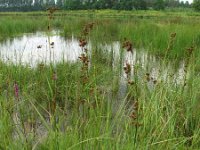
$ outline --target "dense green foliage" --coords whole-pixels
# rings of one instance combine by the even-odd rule
[[[190,4],[187,2],[185,3],[181,1],[177,0],[91,0],[56,0],[58,1],[50,0],[46,0],[48,1],[42,0],[14,0],[16,1],[10,0],[4,0],[0,2],[0,11],[26,11],[43,10],[47,8],[52,6],[56,6],[62,9],[72,10],[89,9],[107,9],[128,10],[132,10],[134,9],[139,10],[154,9],[158,10],[163,9],[166,7],[169,8],[180,7],[184,8],[189,8]]]
[[[193,5],[193,6],[196,11],[200,11],[200,0],[194,0]]]
[[[154,3],[154,8],[157,10],[163,10],[165,7],[165,2],[162,0],[156,0],[155,5]]]

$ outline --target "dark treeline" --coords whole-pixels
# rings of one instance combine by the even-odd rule
[[[30,11],[43,10],[47,8],[52,6],[56,6],[62,9],[70,10],[91,9],[106,9],[127,10],[145,10],[150,9],[161,10],[167,8],[172,8],[181,7],[186,8],[191,7],[191,6],[188,1],[184,3],[184,2],[177,0],[1,0],[0,3],[0,11]]]

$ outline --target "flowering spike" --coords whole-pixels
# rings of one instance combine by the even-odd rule
[[[15,96],[18,100],[19,98],[19,88],[17,83],[16,82],[15,80],[14,87]]]

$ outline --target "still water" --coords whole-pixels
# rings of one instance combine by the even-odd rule
[[[37,32],[32,34],[25,34],[21,37],[17,37],[10,39],[9,39],[4,42],[0,44],[0,55],[4,62],[12,62],[15,64],[21,63],[22,64],[28,64],[32,66],[36,64],[37,63],[44,62],[42,63],[57,62],[62,60],[69,61],[75,61],[80,54],[81,53],[81,49],[79,46],[78,40],[72,37],[67,39],[64,38],[58,35],[60,34],[54,30],[49,36],[45,33],[41,32]]]
[[[82,53],[82,49],[80,48],[78,39],[77,39],[72,36],[70,37],[72,38],[64,38],[59,35],[59,32],[53,31],[49,36],[44,32],[40,32],[25,34],[22,36],[8,39],[0,44],[0,53],[1,59],[5,62],[11,62],[15,64],[21,63],[22,64],[27,64],[31,65],[31,66],[41,62],[46,63],[52,62],[67,61],[76,61],[78,60],[78,56]],[[96,46],[95,44],[95,48],[96,48],[106,52],[113,52],[113,61],[119,59],[120,51],[121,47],[120,42],[116,41],[115,41],[109,44],[103,43]],[[150,57],[148,54],[143,51],[138,51],[134,50],[133,54],[131,57],[126,54],[124,59],[129,59],[132,63],[136,63],[136,61],[140,61],[144,66],[148,57],[149,59]],[[92,46],[91,42],[89,42],[88,47],[89,50],[91,50]],[[151,57],[151,58],[155,63],[155,58]]]
[[[78,39],[74,38],[73,35],[69,38],[64,38],[60,36],[59,31],[53,31],[48,35],[44,32],[40,32],[25,34],[22,36],[8,39],[0,44],[0,56],[1,60],[7,63],[19,64],[28,65],[32,67],[36,66],[39,63],[49,64],[50,62],[54,63],[61,62],[74,62],[78,60],[78,58],[82,52]],[[151,74],[151,77],[155,80],[161,79],[167,81],[169,73],[173,74],[174,82],[181,82],[184,77],[184,63],[180,63],[180,67],[174,73],[171,65],[161,66],[159,61],[152,55],[148,54],[148,52],[144,50],[138,50],[134,49],[132,54],[128,53],[129,54],[124,54],[122,59],[122,63],[129,62],[132,67],[132,75],[134,70],[134,66],[140,66],[140,72],[138,72],[141,77],[147,72]],[[121,50],[121,45],[119,41],[115,41],[109,44],[105,43],[95,45],[95,48],[109,53],[112,52],[113,54],[113,67],[118,66],[120,55]],[[89,41],[88,46],[89,52],[93,49],[91,41],[90,43]],[[126,74],[122,73],[123,82],[125,82]]]

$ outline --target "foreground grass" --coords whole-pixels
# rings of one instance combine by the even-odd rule
[[[145,78],[145,74],[149,72],[148,68],[144,68],[140,67],[143,64],[136,64],[139,66],[136,73],[132,78],[136,83],[133,85],[120,84],[120,65],[114,69],[110,66],[109,59],[109,55],[105,53],[100,60],[96,55],[92,55],[92,63],[89,72],[89,80],[85,85],[81,78],[80,63],[61,63],[54,65],[47,65],[39,64],[37,68],[32,69],[27,66],[1,63],[1,76],[0,80],[1,90],[0,102],[1,106],[0,115],[0,144],[2,149],[36,149],[120,149],[171,149],[175,148],[184,149],[198,149],[200,145],[199,136],[200,111],[199,94],[200,79],[196,72],[198,61],[193,59],[194,55],[189,59],[185,76],[184,82],[177,84],[171,76],[175,70],[168,70],[167,75],[167,81],[161,78],[166,72],[166,66],[161,61],[161,68],[160,77],[155,84]],[[124,94],[119,95],[120,91],[125,86],[129,88]],[[19,86],[18,92],[19,98],[16,94],[15,84]],[[55,72],[57,76],[56,80],[53,77]],[[98,52],[94,51],[94,54]]]

